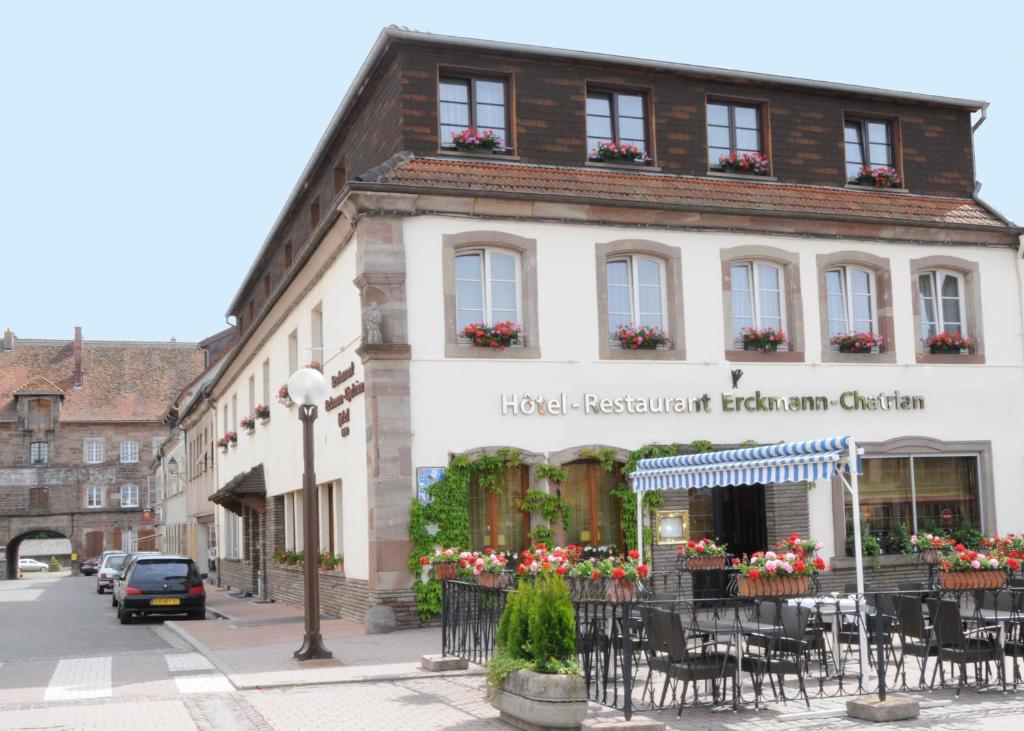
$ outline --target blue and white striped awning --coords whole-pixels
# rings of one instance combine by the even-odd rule
[[[722,486],[814,481],[833,477],[841,462],[848,455],[849,437],[835,437],[826,439],[787,443],[706,453],[642,459],[637,462],[637,468],[629,477],[634,491],[699,488]]]

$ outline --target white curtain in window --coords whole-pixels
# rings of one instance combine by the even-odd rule
[[[967,335],[963,315],[963,285],[961,276],[951,272],[933,271],[919,275],[920,308],[922,339],[926,340],[930,337],[942,331]]]
[[[829,336],[833,336],[853,332],[877,332],[877,327],[872,274],[868,270],[852,267],[842,267],[826,272]]]
[[[733,265],[731,269],[733,320],[734,331],[737,336],[743,327],[771,328],[777,331],[783,329],[784,314],[782,294],[783,278],[781,270],[776,266],[760,262]]]
[[[485,250],[460,254],[455,258],[456,326],[459,333],[469,324],[482,322],[488,324],[506,321],[519,322],[519,284],[518,259],[516,255],[494,250]]]
[[[635,256],[607,262],[607,273],[609,330],[612,334],[622,325],[633,324],[666,329],[664,277],[664,268],[661,262],[652,258]]]

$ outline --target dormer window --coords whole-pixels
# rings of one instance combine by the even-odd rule
[[[737,103],[717,101],[709,101],[707,105],[707,136],[708,166],[710,170],[726,170],[759,174],[768,174],[767,158],[762,110],[758,105],[750,103]],[[750,160],[757,169],[745,169],[737,167],[733,160]]]
[[[439,82],[440,147],[454,149],[453,137],[471,128],[480,134],[491,131],[500,139],[498,150],[505,150],[511,147],[507,109],[507,85],[505,79],[468,77],[442,76]]]

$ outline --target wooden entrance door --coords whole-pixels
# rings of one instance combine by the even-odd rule
[[[85,538],[85,556],[82,558],[89,558],[99,556],[103,550],[104,536],[102,531],[91,531],[86,533]]]

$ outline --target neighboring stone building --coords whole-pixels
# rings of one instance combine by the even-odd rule
[[[403,624],[416,622],[409,519],[418,484],[450,465],[450,458],[515,448],[519,457],[491,485],[470,476],[456,509],[468,522],[471,548],[522,549],[543,525],[522,509],[529,490],[558,493],[571,515],[555,536],[579,544],[625,544],[630,528],[621,499],[622,469],[643,445],[765,443],[851,433],[866,449],[861,518],[883,539],[898,531],[962,526],[1021,531],[1024,497],[1019,488],[1024,402],[1020,230],[975,197],[973,130],[983,119],[984,102],[389,29],[378,39],[229,306],[240,336],[210,391],[218,410],[218,435],[237,430],[239,443],[218,455],[222,582],[254,593],[262,576],[269,598],[297,601],[300,572],[272,561],[276,548],[302,549],[301,430],[295,411],[273,397],[292,372],[309,361],[322,363],[332,385],[314,428],[323,547],[345,555],[345,576],[321,573],[323,610],[358,618],[372,605],[389,605]],[[841,569],[851,520],[839,484],[811,484],[667,494],[662,509],[685,514],[692,535],[716,535],[738,552],[762,549],[792,531],[814,534]],[[522,324],[520,341],[506,348],[484,347],[466,325]],[[472,127],[496,131],[496,149],[465,150],[452,137]],[[619,335],[619,326],[659,327],[666,340],[648,350]],[[926,338],[943,330],[969,336],[969,348],[934,353]],[[786,332],[782,346],[751,347],[742,336],[749,326]],[[866,330],[884,340],[847,353],[832,337]],[[244,434],[238,422],[269,402],[271,418]],[[660,545],[654,555],[655,570],[672,570],[675,545]],[[601,142],[635,145],[637,160],[625,156]],[[556,484],[538,466],[545,463],[566,469]],[[891,566],[890,578],[921,569]]]
[[[0,545],[6,546],[6,577],[13,577],[21,541],[41,530],[57,531],[69,539],[80,560],[108,549],[152,545],[151,483],[153,454],[169,433],[162,419],[169,402],[203,369],[207,354],[194,343],[158,342],[83,341],[81,328],[76,328],[73,341],[19,339],[8,329],[0,346]]]
[[[216,443],[215,404],[210,397],[210,388],[222,362],[221,357],[228,351],[236,336],[235,328],[230,328],[200,343],[201,347],[209,347],[212,363],[183,390],[167,411],[165,419],[172,433],[161,446],[154,461],[156,485],[155,511],[162,550],[188,555],[206,570],[216,541],[214,506],[208,498],[216,489]]]

